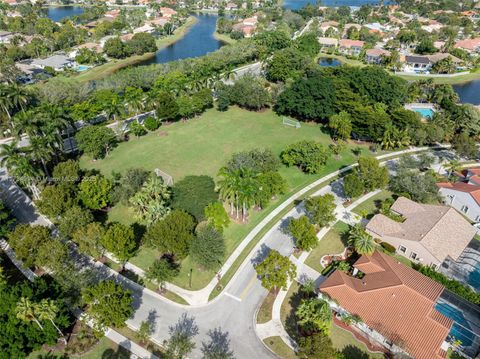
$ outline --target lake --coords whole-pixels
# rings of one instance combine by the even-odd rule
[[[461,84],[453,85],[454,90],[456,91],[460,98],[460,102],[465,103],[470,103],[476,105],[480,105],[480,80],[476,80]]]
[[[380,2],[377,0],[321,0],[321,6],[330,6],[334,7],[345,6],[354,6],[359,7],[363,5],[370,4],[377,4]],[[288,9],[293,9],[291,10],[299,9],[303,7],[309,3],[315,5],[317,0],[284,0],[284,7]]]
[[[318,64],[323,67],[336,67],[342,65],[341,61],[337,60],[339,59],[324,57],[320,57],[318,60]]]
[[[47,10],[47,17],[56,22],[60,22],[63,18],[79,15],[83,13],[84,12],[84,8],[79,6],[63,6],[59,7],[48,7]]]
[[[141,63],[141,65],[158,64],[193,57],[197,57],[205,55],[218,49],[224,44],[220,41],[214,38],[214,34],[216,27],[217,16],[205,14],[196,15],[198,20],[180,40],[169,46],[159,50],[155,56]]]

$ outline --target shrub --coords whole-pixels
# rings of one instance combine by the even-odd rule
[[[144,121],[144,127],[149,131],[153,131],[157,130],[160,126],[160,121],[153,117],[147,117]]]
[[[386,242],[381,242],[380,245],[383,249],[390,253],[395,253],[396,250],[395,247]]]
[[[480,293],[477,293],[470,288],[463,285],[458,281],[448,278],[431,267],[427,266],[420,266],[418,269],[419,272],[427,276],[441,284],[451,291],[463,298],[477,305],[480,305]]]

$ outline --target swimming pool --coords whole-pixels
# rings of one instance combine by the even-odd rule
[[[83,65],[79,65],[74,69],[78,72],[82,72],[87,70],[91,67]]]
[[[411,110],[416,112],[420,114],[423,118],[433,118],[434,112],[431,108],[420,108],[412,107]]]
[[[475,338],[475,334],[471,331],[470,322],[464,317],[463,312],[450,304],[442,301],[438,301],[435,306],[436,310],[438,311],[450,319],[454,321],[451,329],[449,335],[455,339],[460,341],[462,346],[467,347],[471,346]]]

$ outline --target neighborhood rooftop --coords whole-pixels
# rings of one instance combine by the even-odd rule
[[[435,305],[437,299],[443,291],[443,286],[413,269],[403,265],[390,256],[379,252],[374,252],[372,256],[366,255],[362,256],[353,266],[365,274],[362,279],[353,277],[337,269],[320,286],[320,291],[337,301],[340,306],[352,314],[358,315],[364,323],[381,334],[417,359],[431,359],[444,358],[446,353],[441,347],[449,332],[453,322],[436,310]]]

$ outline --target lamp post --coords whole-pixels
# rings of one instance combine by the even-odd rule
[[[193,287],[192,286],[192,280],[193,272],[193,268],[190,269],[189,280],[189,288]]]

